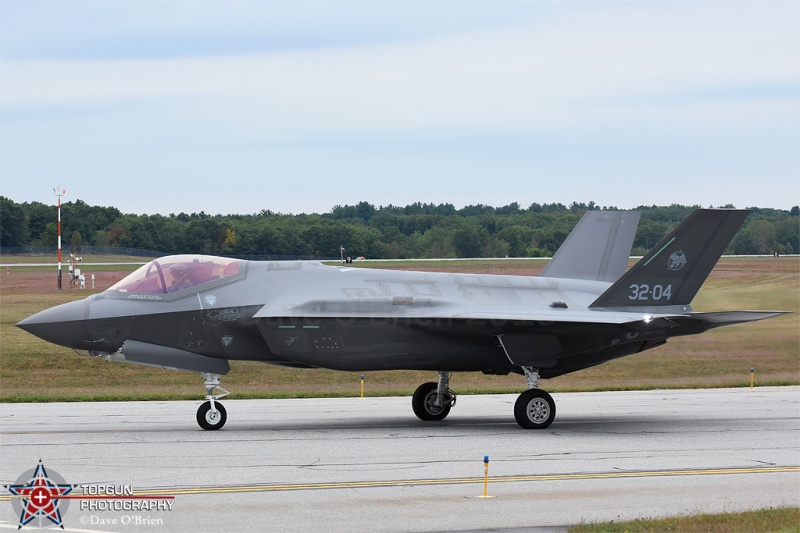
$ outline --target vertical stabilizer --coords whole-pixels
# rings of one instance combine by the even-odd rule
[[[690,303],[747,216],[750,210],[719,210],[701,209],[694,212],[656,246],[593,303],[590,307],[616,308],[621,307],[644,307],[678,305],[686,305]]]
[[[615,282],[626,270],[640,217],[640,213],[631,211],[587,211],[541,273],[545,277],[591,280]]]

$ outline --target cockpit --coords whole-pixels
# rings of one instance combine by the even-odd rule
[[[151,261],[112,286],[109,290],[132,295],[164,295],[183,291],[201,285],[211,284],[216,285],[220,280],[231,281],[243,277],[244,273],[243,261],[236,259],[199,255],[176,255],[161,258]]]

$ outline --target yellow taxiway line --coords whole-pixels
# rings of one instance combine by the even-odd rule
[[[162,489],[142,491],[154,495],[182,495],[281,491],[391,487],[429,485],[473,484],[483,483],[485,478],[481,477],[371,481],[357,481],[326,483],[252,485],[236,486],[204,487],[189,487],[169,489]],[[751,474],[800,472],[800,466],[768,467],[674,470],[565,474],[504,476],[489,477],[489,483],[600,479],[705,475]]]
[[[445,485],[462,484],[476,484],[484,482],[484,477],[480,477],[367,481],[355,481],[324,483],[304,483],[203,487],[180,487],[157,489],[146,489],[133,491],[135,496],[188,495],[261,492],[336,489]],[[599,479],[713,475],[754,474],[800,472],[800,466],[772,466],[764,467],[702,469],[668,470],[559,474],[503,476],[489,477],[489,483],[551,481]],[[8,501],[12,495],[2,495],[0,501]]]

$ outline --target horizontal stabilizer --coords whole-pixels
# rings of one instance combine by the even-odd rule
[[[711,328],[757,321],[790,313],[786,311],[733,311],[729,312],[718,312],[696,313],[691,313],[686,316],[691,320],[702,322],[706,324]]]
[[[543,270],[541,276],[545,277],[589,280],[611,282],[616,281],[626,270],[640,217],[640,213],[631,211],[587,211]]]

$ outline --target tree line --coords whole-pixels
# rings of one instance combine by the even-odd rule
[[[295,256],[338,257],[343,246],[346,256],[376,258],[537,257],[552,256],[586,210],[617,210],[612,206],[598,206],[594,203],[548,204],[533,203],[526,208],[515,202],[500,208],[479,204],[456,209],[452,204],[416,203],[402,207],[390,205],[377,207],[365,201],[352,205],[337,205],[325,214],[280,214],[268,210],[246,215],[209,215],[205,213],[158,215],[127,214],[114,207],[91,206],[80,200],[62,204],[62,241],[65,247],[87,245],[149,249],[167,254],[189,253],[238,256]],[[787,210],[755,207],[726,252],[735,254],[800,254],[800,206]],[[0,247],[51,246],[57,242],[56,207],[38,202],[18,203],[0,196]],[[667,206],[640,206],[634,210],[642,212],[632,254],[641,256],[698,206],[671,205]]]

